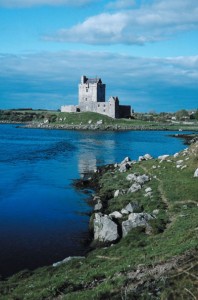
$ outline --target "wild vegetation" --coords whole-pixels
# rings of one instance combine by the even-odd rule
[[[104,207],[102,212],[106,214],[116,210],[120,211],[127,203],[136,201],[144,212],[153,213],[154,209],[159,211],[156,218],[150,221],[151,231],[148,235],[143,227],[133,228],[128,235],[109,247],[99,246],[88,253],[86,257],[73,260],[56,267],[49,266],[32,271],[23,271],[7,279],[0,282],[0,299],[90,299],[193,299],[197,299],[198,293],[197,261],[198,239],[198,179],[193,176],[198,164],[198,143],[194,143],[187,149],[175,156],[169,156],[167,160],[154,159],[137,162],[126,172],[120,172],[117,166],[109,166],[100,170],[96,173],[92,174],[92,178],[82,184],[82,186],[96,186],[96,194],[101,197]],[[114,198],[114,191],[130,187],[126,177],[130,173],[143,174],[148,174],[151,180],[145,184],[144,188],[132,194],[124,194]],[[145,197],[145,187],[151,187],[153,196]],[[180,167],[177,166],[180,160]]]

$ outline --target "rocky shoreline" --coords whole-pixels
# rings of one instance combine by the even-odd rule
[[[47,122],[47,123],[43,122],[39,123],[40,122],[25,122],[1,120],[0,125],[3,124],[15,124],[20,128],[38,129],[59,130],[65,130],[86,131],[176,131],[175,125],[171,123],[169,124],[148,124],[148,126],[143,125],[139,125],[109,124],[103,124],[102,120],[95,123],[96,124],[90,123],[84,124],[55,124]],[[188,127],[190,128],[180,129],[178,130],[181,131],[185,130],[197,132],[198,130],[195,126],[195,128]]]
[[[170,155],[162,155],[155,159],[150,154],[145,154],[144,156],[140,156],[137,161],[133,161],[128,157],[118,164],[111,164],[99,167],[85,179],[79,179],[74,181],[73,185],[80,190],[93,189],[95,193],[92,199],[93,211],[90,220],[90,233],[92,241],[91,243],[91,247],[106,246],[116,243],[122,238],[126,236],[131,229],[138,227],[143,228],[146,234],[152,234],[153,229],[149,221],[156,220],[160,209],[156,208],[151,212],[145,212],[143,206],[139,205],[136,201],[132,200],[119,211],[114,211],[109,214],[108,201],[113,198],[115,199],[119,196],[130,194],[132,199],[134,199],[134,194],[138,191],[144,189],[144,197],[152,200],[153,189],[148,185],[150,181],[156,180],[156,178],[147,174],[140,174],[132,172],[126,176],[126,180],[129,184],[129,188],[123,188],[110,193],[103,193],[101,197],[101,187],[100,180],[107,172],[111,173],[113,177],[117,177],[116,173],[124,173],[133,170],[133,166],[144,161],[151,161],[155,162],[156,160],[159,162],[158,169],[161,163],[166,162],[172,162]],[[198,140],[198,135],[180,135],[175,136],[183,139],[190,144],[196,143]],[[183,170],[187,166],[183,164],[183,160],[176,161],[176,168]],[[159,232],[163,232],[166,226],[166,222],[162,221],[160,225]],[[176,152],[172,159],[176,159],[180,154]],[[197,177],[198,171],[197,169],[193,177]],[[186,155],[187,151],[186,149],[183,155]],[[153,165],[153,169],[157,168],[157,166]]]
[[[97,125],[59,125],[61,124],[55,125],[56,124],[50,125],[49,124],[43,125],[27,124],[21,127],[24,127],[22,128],[37,129],[60,130],[66,130],[85,131],[171,131],[176,131],[176,129],[174,128],[168,128],[168,126],[156,125],[154,125],[158,127],[150,126],[147,127],[143,126],[134,126],[114,125],[103,125],[105,124]],[[188,129],[188,131],[198,131],[198,130],[194,129]],[[173,125],[168,125],[171,126]]]

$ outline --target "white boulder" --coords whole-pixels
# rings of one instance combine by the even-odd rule
[[[119,238],[117,224],[107,215],[102,215],[101,213],[97,213],[95,214],[94,225],[94,239],[99,241],[102,242],[111,242],[115,241]]]
[[[115,211],[110,214],[109,215],[112,219],[112,217],[118,219],[122,218],[122,214],[120,212],[116,211]]]
[[[194,173],[194,177],[198,177],[198,168],[197,168]]]
[[[158,156],[158,159],[163,161],[164,160],[165,160],[170,156],[168,155],[160,155],[162,156]]]

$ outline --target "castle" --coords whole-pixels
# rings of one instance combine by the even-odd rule
[[[101,82],[103,81],[99,78],[90,79],[85,76],[81,76],[81,81],[79,85],[79,102],[78,106],[74,105],[61,106],[61,112],[84,112],[89,111],[98,113],[106,115],[113,118],[122,118],[126,117],[126,118],[131,116],[131,106],[126,106],[120,105],[118,97],[112,97],[112,95],[108,101],[109,102],[105,102],[106,85]]]

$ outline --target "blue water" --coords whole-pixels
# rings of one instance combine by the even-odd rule
[[[159,131],[147,132],[142,131],[116,132],[90,132],[32,129],[18,128],[14,125],[0,125],[0,275],[6,276],[23,269],[32,269],[61,260],[70,255],[84,255],[87,246],[82,242],[88,235],[88,225],[89,219],[87,215],[91,210],[86,201],[87,195],[74,189],[71,184],[73,179],[83,177],[83,174],[93,169],[98,165],[109,163],[120,162],[124,157],[129,156],[133,159],[137,159],[139,155],[150,154],[155,157],[161,154],[172,154],[185,148],[180,139],[170,138],[168,132]]]

